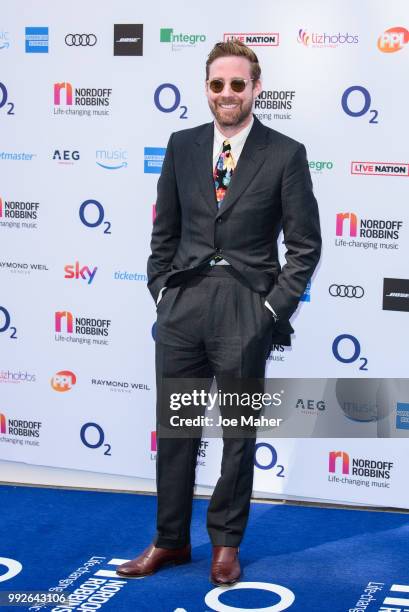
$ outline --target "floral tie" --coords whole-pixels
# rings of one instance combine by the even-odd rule
[[[230,142],[226,139],[223,143],[223,149],[217,161],[213,174],[218,209],[220,208],[231,180],[234,171],[235,165],[232,155]]]

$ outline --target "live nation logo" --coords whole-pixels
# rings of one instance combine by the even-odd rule
[[[386,176],[392,176],[409,177],[409,163],[377,162],[352,161],[351,164],[351,174],[356,175]]]
[[[279,33],[275,33],[271,32],[265,33],[224,33],[224,42],[236,40],[242,42],[248,46],[279,46]]]

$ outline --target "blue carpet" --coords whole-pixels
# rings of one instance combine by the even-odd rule
[[[409,515],[404,514],[252,504],[249,526],[241,548],[241,560],[244,571],[242,588],[217,589],[208,582],[209,564],[211,550],[205,526],[207,501],[195,500],[192,530],[193,562],[188,565],[166,569],[153,576],[136,580],[117,580],[112,573],[116,565],[108,563],[114,559],[131,559],[149,543],[154,530],[156,498],[152,496],[5,486],[0,486],[1,529],[0,558],[17,560],[23,567],[19,574],[8,580],[3,580],[6,569],[0,562],[0,591],[47,591],[70,577],[70,590],[74,591],[86,582],[92,587],[82,603],[71,609],[80,610],[187,612],[250,610],[305,612],[347,612],[355,609],[370,612],[382,610],[383,601],[407,600],[406,609],[402,602],[392,610],[399,612],[409,608],[409,587],[403,592],[409,583]],[[293,593],[294,602],[285,608],[279,603],[282,595],[277,594],[283,587]],[[41,610],[67,611],[66,607],[48,606]],[[377,588],[366,592],[369,583],[379,583]],[[263,583],[262,588],[247,588],[254,582]],[[5,610],[29,609],[6,606]],[[94,556],[94,565],[84,565]],[[361,607],[355,607],[362,594]],[[99,591],[88,597],[99,586]]]

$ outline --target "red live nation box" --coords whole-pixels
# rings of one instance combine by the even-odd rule
[[[351,161],[351,174],[363,175],[388,176],[400,176],[409,177],[409,163],[387,162]]]
[[[224,33],[224,42],[235,40],[239,40],[248,46],[279,46],[279,33],[267,32],[262,33]]]

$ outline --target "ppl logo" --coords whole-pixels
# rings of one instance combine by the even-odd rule
[[[156,431],[152,431],[151,434],[151,452],[156,452],[157,450],[157,436]]]
[[[75,384],[77,380],[76,376],[73,372],[69,371],[58,371],[51,379],[51,385],[54,390],[58,392],[65,392],[70,391]]]
[[[87,284],[91,284],[93,281],[98,268],[96,267],[92,270],[87,266],[80,267],[80,264],[77,260],[74,265],[66,265],[64,268],[65,274],[64,278],[69,279],[80,279],[87,280]]]
[[[338,213],[336,216],[336,236],[344,236],[344,222],[349,220],[349,236],[353,237],[357,237],[357,227],[358,221],[356,213]]]
[[[403,49],[405,45],[409,42],[409,32],[406,28],[400,27],[392,27],[385,31],[378,39],[377,43],[377,47],[381,52],[388,53],[393,53]]]
[[[65,311],[55,312],[55,331],[60,333],[62,332],[69,333],[73,333],[73,316],[71,312]],[[65,320],[65,329],[63,330],[63,326],[62,324]]]
[[[331,451],[329,454],[329,473],[336,473],[337,469],[337,464],[339,465],[341,462],[342,474],[349,474],[350,466],[350,461],[349,454],[343,451]]]
[[[0,413],[0,434],[4,434],[7,433],[6,428],[6,418],[4,414]]]
[[[54,84],[54,105],[58,105],[62,104],[61,99],[61,91],[65,89],[65,105],[69,106],[73,104],[73,91],[72,84],[67,82],[62,82]]]

